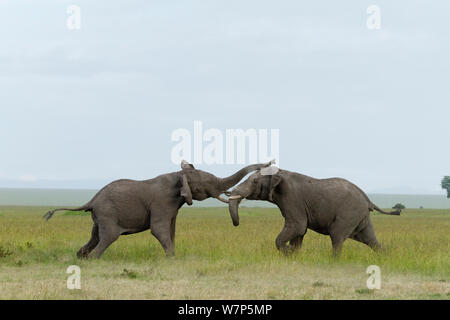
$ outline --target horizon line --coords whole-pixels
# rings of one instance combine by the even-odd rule
[[[19,190],[54,190],[77,191],[97,191],[101,190],[102,187],[98,188],[89,188],[67,187],[1,187],[0,185],[0,190],[10,189]],[[445,192],[441,193],[412,193],[396,192],[398,193],[392,192],[377,192],[363,191],[368,194],[379,195],[414,195],[437,196],[446,196]]]

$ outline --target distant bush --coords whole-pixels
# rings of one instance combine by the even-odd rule
[[[403,204],[399,203],[397,203],[394,207],[393,205],[393,209],[402,210],[406,208]]]

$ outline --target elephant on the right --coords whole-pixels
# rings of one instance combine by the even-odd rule
[[[400,210],[387,213],[371,202],[367,195],[358,187],[352,183],[341,178],[317,179],[297,173],[279,169],[273,166],[259,170],[253,174],[249,178],[233,189],[229,197],[229,211],[234,225],[239,226],[238,206],[242,199],[257,200],[266,200],[278,206],[285,220],[284,227],[276,239],[276,245],[279,250],[285,253],[289,253],[300,248],[305,234],[308,228],[324,235],[330,235],[334,255],[339,256],[344,241],[348,238],[361,242],[376,250],[381,249],[381,245],[377,241],[372,223],[370,219],[370,212],[374,210],[384,214],[393,215],[400,215]]]

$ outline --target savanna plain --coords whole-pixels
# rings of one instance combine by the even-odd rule
[[[122,236],[106,250],[100,260],[78,260],[75,252],[90,239],[92,221],[89,213],[69,212],[57,214],[46,223],[41,217],[50,207],[0,207],[0,299],[439,299],[450,300],[450,210],[404,210],[401,216],[388,216],[372,213],[372,219],[378,239],[385,248],[383,253],[376,253],[366,246],[349,239],[345,241],[341,258],[332,258],[330,237],[307,230],[301,250],[289,256],[278,253],[274,241],[285,222],[277,208],[240,208],[241,225],[233,228],[227,208],[182,208],[177,219],[175,244],[177,256],[167,259],[158,241],[147,231],[138,234]],[[366,285],[367,277],[366,270],[369,265],[378,265],[381,271],[381,290],[369,290]],[[67,268],[70,264],[81,267],[81,290],[67,289]]]

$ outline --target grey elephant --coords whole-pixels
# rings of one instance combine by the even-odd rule
[[[284,170],[280,170],[275,166],[258,170],[246,180],[233,189],[229,197],[229,211],[234,225],[239,226],[238,206],[242,199],[259,200],[266,200],[278,206],[285,220],[284,227],[276,239],[276,245],[279,250],[285,253],[290,253],[300,248],[305,234],[308,228],[324,235],[330,235],[334,255],[339,256],[344,240],[350,238],[363,243],[375,250],[382,248],[377,240],[372,223],[369,216],[371,211],[375,210],[381,213],[391,215],[400,215],[400,210],[391,212],[385,212],[371,202],[367,196],[359,187],[344,179],[339,178],[317,179],[297,173]]]
[[[181,171],[161,175],[149,180],[139,181],[123,179],[115,181],[105,186],[86,204],[77,208],[59,208],[47,212],[43,217],[48,221],[56,211],[66,210],[77,211],[90,211],[94,222],[91,239],[78,251],[77,256],[81,258],[86,257],[92,257],[99,258],[102,254],[119,236],[141,232],[150,229],[152,234],[157,238],[168,256],[174,256],[175,227],[178,210],[185,203],[191,205],[193,199],[202,200],[212,197],[228,202],[220,196],[249,173],[258,169],[269,166],[273,162],[250,165],[225,178],[219,178],[207,172],[195,169],[193,165],[183,161],[181,165]]]

